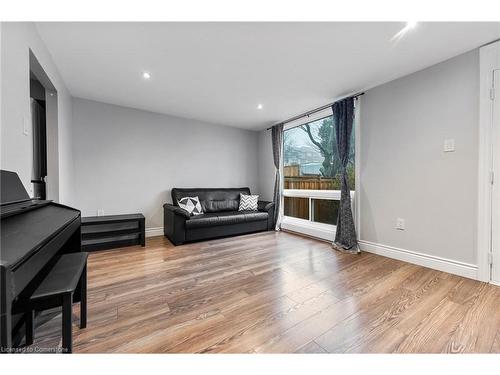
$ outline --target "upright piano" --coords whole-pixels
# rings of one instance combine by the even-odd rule
[[[14,172],[1,170],[0,179],[0,293],[0,352],[8,352],[18,344],[21,330],[24,324],[24,316],[16,313],[16,305],[21,305],[34,291],[63,253],[81,251],[80,211],[73,208],[46,200],[31,199],[23,186],[19,176]]]

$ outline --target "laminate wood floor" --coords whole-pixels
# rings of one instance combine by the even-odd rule
[[[368,253],[353,255],[338,253],[327,243],[287,233],[267,232],[175,247],[164,237],[148,238],[146,248],[132,247],[91,253],[88,265],[88,327],[82,330],[78,328],[79,305],[74,305],[74,353],[286,353],[431,353],[500,352],[500,288],[483,283]],[[38,317],[35,344],[40,347],[52,347],[60,345],[61,324],[59,312],[44,312]]]

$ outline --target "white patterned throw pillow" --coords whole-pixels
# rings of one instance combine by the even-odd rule
[[[257,211],[258,209],[258,201],[259,195],[250,195],[240,194],[240,195],[239,211]]]
[[[178,203],[179,207],[185,210],[191,215],[200,215],[204,213],[199,200],[198,196],[194,197],[185,197],[179,200]]]

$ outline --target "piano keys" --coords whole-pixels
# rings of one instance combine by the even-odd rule
[[[16,305],[21,305],[34,291],[62,254],[81,251],[80,211],[70,207],[45,200],[30,199],[17,174],[13,172],[1,170],[0,180],[1,184],[0,219],[0,349],[5,352],[16,346],[19,340],[12,339],[20,336],[21,329],[24,323],[22,314],[15,314]]]

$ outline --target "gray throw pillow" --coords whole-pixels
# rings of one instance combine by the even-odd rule
[[[259,195],[250,195],[240,194],[240,200],[239,207],[238,211],[257,211],[258,209],[258,203]]]
[[[199,200],[198,196],[194,197],[185,197],[179,200],[178,203],[179,207],[185,210],[191,215],[200,215],[204,213]]]

